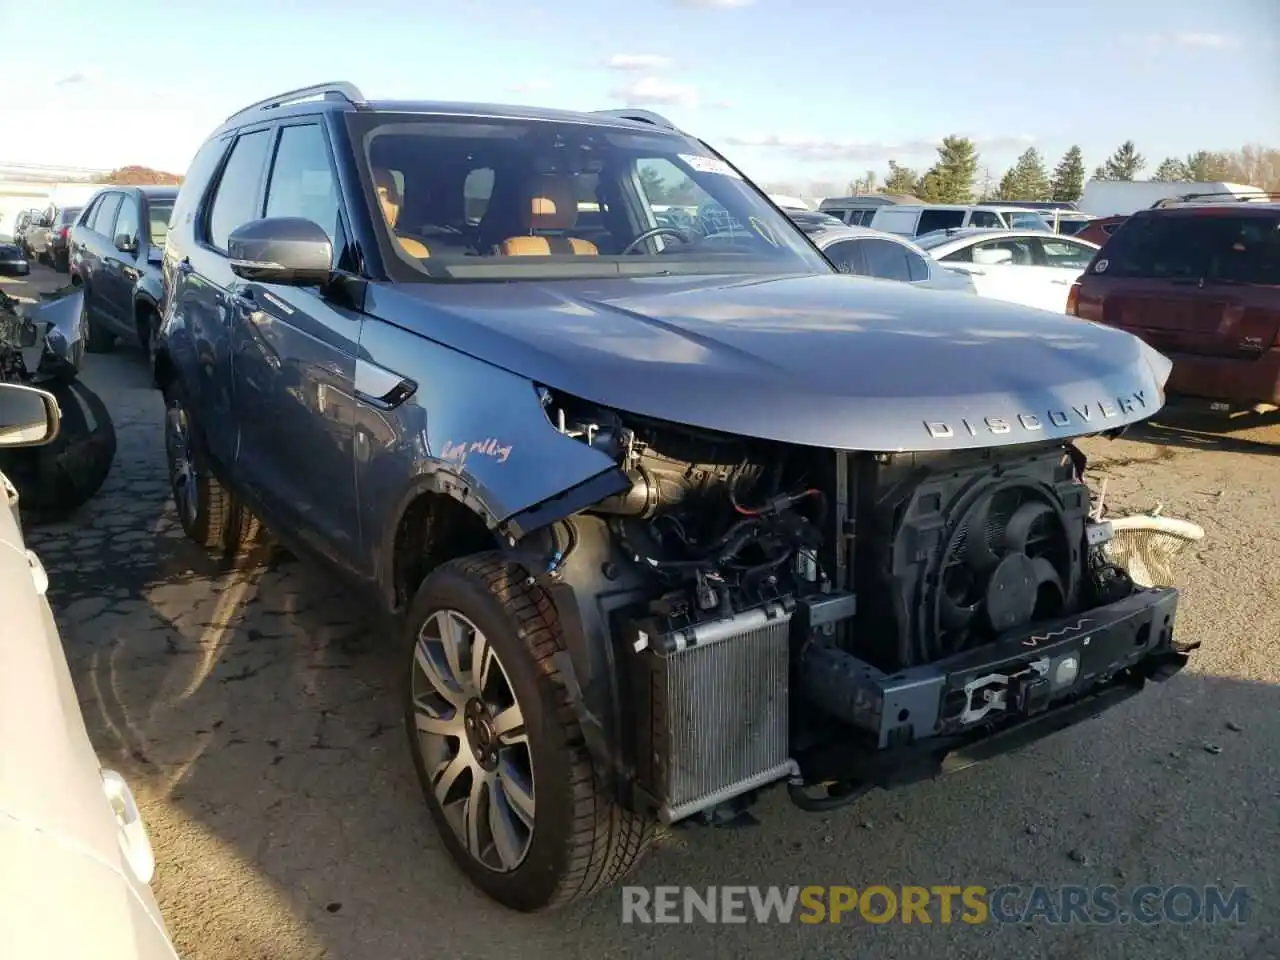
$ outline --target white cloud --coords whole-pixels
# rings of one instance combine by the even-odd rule
[[[672,59],[663,55],[651,54],[614,54],[607,62],[607,66],[611,69],[627,71],[653,71],[669,69],[672,65]]]
[[[613,98],[624,101],[627,106],[664,105],[676,105],[696,108],[699,102],[698,90],[692,86],[669,82],[652,76],[645,76],[611,92]]]
[[[534,79],[532,80],[519,82],[511,85],[509,89],[513,92],[518,93],[528,93],[545,91],[551,88],[550,82],[544,79]]]
[[[843,141],[783,134],[756,134],[729,137],[727,141],[731,145],[776,150],[796,160],[811,161],[862,161],[871,162],[920,156],[932,159],[942,138],[930,139],[918,138],[895,143],[859,141]],[[1034,137],[1025,134],[1013,136],[972,137],[979,152],[1024,149],[1034,141]]]
[[[677,3],[682,6],[698,8],[719,8],[724,9],[739,8],[749,6],[753,4],[756,0],[677,0]]]
[[[1212,32],[1184,31],[1180,32],[1152,34],[1147,40],[1154,46],[1211,49],[1226,49],[1241,46],[1241,38],[1229,34]]]

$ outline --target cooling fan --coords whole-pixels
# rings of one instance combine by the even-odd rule
[[[945,656],[985,643],[1012,629],[1063,614],[1076,594],[1076,558],[1062,506],[1051,490],[1035,482],[1014,478],[991,485],[969,499],[954,526],[937,576],[933,656]]]

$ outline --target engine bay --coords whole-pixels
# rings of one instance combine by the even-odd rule
[[[620,724],[625,768],[641,798],[670,822],[718,808],[783,778],[797,791],[814,782],[827,784],[828,796],[854,794],[869,781],[887,782],[902,751],[986,735],[1128,673],[1147,645],[1170,642],[1176,591],[1117,611],[1101,637],[1087,614],[1141,592],[1103,552],[1108,527],[1091,519],[1084,457],[1068,440],[950,452],[884,453],[835,451],[728,436],[619,413],[543,390],[543,406],[554,428],[607,454],[627,477],[629,488],[566,520],[548,570],[564,579],[608,643],[626,719]],[[592,558],[608,557],[603,578],[568,560],[589,539]]]

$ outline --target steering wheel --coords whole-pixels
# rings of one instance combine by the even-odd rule
[[[666,226],[656,226],[642,232],[620,251],[619,256],[628,255],[644,241],[662,235],[672,236],[687,244],[692,242],[687,232],[674,227]]]

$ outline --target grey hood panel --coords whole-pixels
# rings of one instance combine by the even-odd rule
[[[1003,445],[1090,434],[1146,419],[1162,406],[1170,362],[1130,334],[1068,317],[965,294],[914,289],[899,283],[826,275],[776,278],[655,278],[496,284],[422,284],[370,289],[369,312],[539,383],[620,410],[712,430],[821,447],[876,451],[937,450]]]

